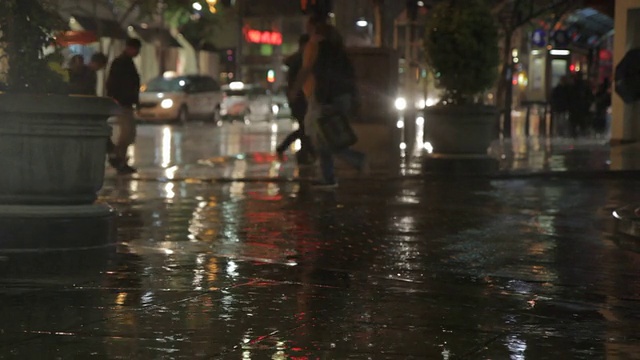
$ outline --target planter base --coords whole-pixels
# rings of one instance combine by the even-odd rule
[[[54,252],[101,247],[115,243],[116,230],[115,225],[116,213],[109,205],[99,204],[92,205],[64,206],[50,206],[4,205],[0,206],[0,254],[24,251]]]
[[[499,166],[499,161],[489,155],[463,154],[428,154],[424,159],[422,164],[424,173],[430,174],[459,175],[492,175],[498,172]]]

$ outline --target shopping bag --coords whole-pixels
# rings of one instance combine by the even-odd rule
[[[320,138],[328,148],[334,152],[337,152],[345,149],[355,144],[358,139],[349,122],[349,118],[343,114],[335,112],[331,113],[324,113],[317,121],[317,125]]]

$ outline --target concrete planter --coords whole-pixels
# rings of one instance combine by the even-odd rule
[[[88,205],[94,202],[103,184],[106,150],[106,140],[111,132],[106,120],[116,109],[114,102],[107,98],[79,96],[16,94],[0,93],[0,205]]]
[[[431,143],[434,153],[440,154],[463,155],[486,155],[489,146],[496,137],[497,108],[491,106],[475,105],[448,105],[425,108],[425,140]]]

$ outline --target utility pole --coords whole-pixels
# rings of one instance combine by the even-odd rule
[[[158,29],[155,30],[158,32],[157,40],[156,41],[157,45],[157,49],[159,61],[159,68],[160,76],[162,76],[166,70],[166,58],[164,48],[164,44],[160,35],[160,32],[165,30],[165,22],[164,18],[165,10],[165,5],[164,0],[160,0],[158,3],[158,8],[160,25]]]
[[[237,8],[237,37],[236,62],[236,70],[233,78],[237,81],[243,81],[242,60],[243,56],[244,34],[244,28],[245,0],[239,0],[236,2]]]

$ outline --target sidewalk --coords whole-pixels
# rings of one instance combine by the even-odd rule
[[[269,123],[255,125],[258,129],[248,130],[241,125],[226,126],[220,129],[198,125],[184,129],[170,127],[146,126],[140,127],[137,145],[131,155],[139,172],[134,179],[165,181],[171,180],[202,181],[206,182],[239,180],[248,181],[274,181],[309,180],[309,176],[313,176],[309,169],[302,174],[298,171],[292,151],[288,152],[286,160],[282,163],[275,157],[275,145],[292,129],[289,122],[279,122],[275,128]],[[547,138],[531,136],[494,141],[489,150],[489,155],[499,160],[499,177],[554,174],[559,175],[578,175],[586,173],[593,175],[615,172],[619,175],[630,174],[640,170],[640,144],[610,146],[607,140],[590,138]],[[416,177],[424,176],[421,161],[422,151],[403,158],[401,149],[395,144],[395,154],[389,154],[384,148],[368,153],[372,166],[372,176],[381,178]],[[338,163],[342,177],[351,178],[355,176],[355,172]],[[110,178],[114,177],[115,173],[109,169],[106,174]],[[184,138],[189,138],[190,143],[185,143]]]
[[[442,179],[425,177],[410,166],[377,163],[372,177],[362,178],[344,168],[339,188],[329,192],[311,188],[289,159],[280,165],[272,156],[276,141],[289,130],[284,122],[278,132],[265,123],[253,127],[229,126],[222,129],[196,124],[183,127],[141,126],[139,140],[131,155],[141,172],[133,177],[117,177],[110,169],[98,202],[112,206],[118,213],[117,241],[103,249],[70,249],[48,252],[0,253],[0,359],[377,359],[635,359],[640,352],[640,293],[639,254],[622,245],[610,230],[613,210],[627,203],[640,202],[640,183],[631,177],[570,177],[522,176],[515,179],[473,177]],[[526,147],[496,144],[491,151],[505,155],[502,168],[515,174],[605,169],[609,146],[585,140],[570,144],[558,139],[548,148],[531,139]],[[624,164],[634,164],[635,145],[617,149]],[[14,267],[5,266],[17,254],[22,261]],[[51,228],[51,238],[69,236]],[[82,240],[81,229],[71,235]]]

